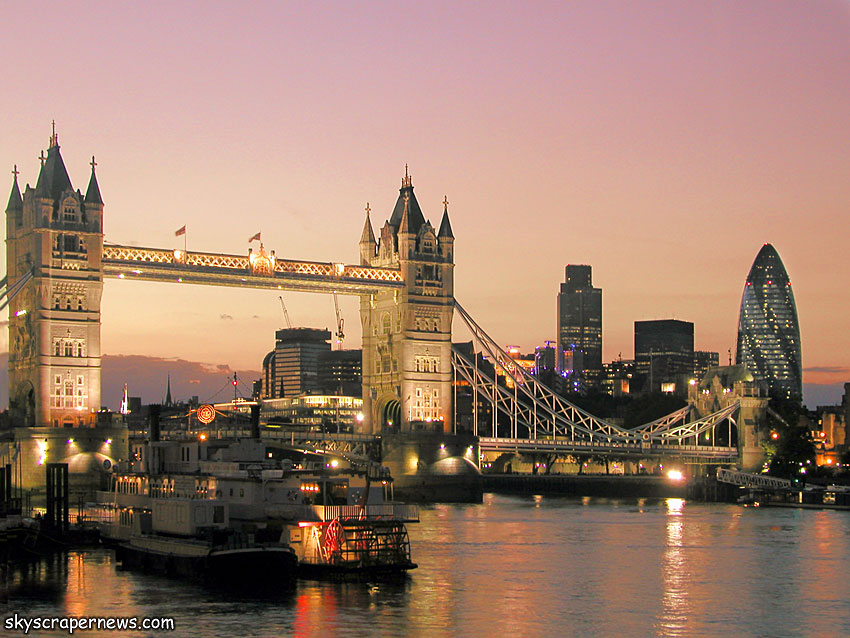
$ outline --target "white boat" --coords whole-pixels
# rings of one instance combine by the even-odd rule
[[[257,438],[232,441],[194,439],[131,443],[131,465],[114,473],[111,491],[99,493],[98,504],[88,510],[89,520],[96,521],[104,538],[120,543],[119,558],[144,565],[144,555],[136,561],[131,552],[154,555],[165,538],[172,542],[173,555],[192,553],[203,536],[208,552],[205,565],[210,563],[213,555],[222,563],[225,556],[212,541],[216,535],[229,534],[257,548],[257,561],[273,545],[290,548],[297,560],[300,575],[311,578],[356,578],[403,573],[417,566],[412,561],[406,523],[418,522],[418,508],[388,500],[392,482],[386,471],[374,464],[362,469],[322,458],[294,463],[277,443],[268,445]],[[177,572],[199,569],[187,559],[173,570]]]

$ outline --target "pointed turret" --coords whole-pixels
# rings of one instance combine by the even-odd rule
[[[92,165],[92,170],[90,179],[84,201],[88,204],[94,204],[103,205],[103,202],[96,176],[95,168],[96,166],[95,157],[92,155],[91,167]]]
[[[48,149],[47,156],[41,155],[42,164],[35,191],[38,196],[58,200],[65,190],[73,190],[69,176],[60,152],[60,148],[58,144],[58,136],[55,132],[55,125],[50,141],[50,145]]]
[[[415,234],[416,230],[411,227],[411,223],[409,211],[410,197],[408,193],[405,193],[403,197],[403,206],[402,213],[397,230],[398,234]]]
[[[438,235],[439,239],[454,239],[447,208],[448,204],[447,196],[443,200],[444,206],[444,210]]]
[[[172,404],[172,399],[170,383],[170,374],[168,374],[167,379],[167,392],[165,400],[165,405],[167,406],[171,406]]]
[[[366,210],[366,218],[362,234],[361,233],[360,244],[369,243],[373,244],[377,242],[372,228],[370,217],[370,213],[371,209],[367,201]]]
[[[366,210],[366,218],[360,241],[361,265],[371,265],[371,261],[374,257],[376,253],[376,247],[377,245],[370,218],[371,207],[367,201]]]
[[[19,212],[23,210],[23,201],[17,180],[17,176],[19,173],[16,164],[12,172],[14,176],[12,189],[10,195],[6,209],[6,213],[15,212]]]

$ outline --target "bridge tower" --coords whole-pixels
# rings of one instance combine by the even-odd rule
[[[361,265],[400,269],[406,286],[402,289],[361,296],[362,348],[362,373],[365,431],[379,432],[386,428],[397,431],[432,430],[453,431],[451,335],[454,298],[453,293],[454,241],[445,198],[442,220],[438,231],[424,217],[413,190],[412,180],[406,168],[393,212],[380,231],[380,239],[376,241],[367,204],[365,225],[360,240]]]
[[[9,340],[9,373],[10,407],[15,423],[26,426],[68,427],[94,425],[96,413],[101,404],[100,304],[102,291],[103,203],[95,172],[96,164],[92,156],[90,181],[85,195],[73,188],[63,160],[54,127],[46,157],[41,153],[41,167],[36,187],[26,186],[22,195],[17,182],[17,167],[7,208],[7,272],[10,285],[31,272],[33,276],[10,304]]]

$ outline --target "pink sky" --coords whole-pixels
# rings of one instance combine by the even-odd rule
[[[741,290],[753,259],[765,240],[775,244],[791,276],[801,324],[804,368],[836,369],[805,374],[807,382],[850,381],[850,309],[847,216],[850,188],[850,7],[847,2],[593,2],[562,3],[252,3],[15,3],[4,9],[1,163],[19,165],[21,184],[36,183],[39,151],[47,146],[52,118],[74,186],[86,189],[91,154],[97,155],[107,242],[176,248],[175,230],[186,223],[189,249],[244,254],[249,236],[261,230],[267,247],[288,258],[356,262],[366,200],[370,202],[376,227],[389,215],[407,161],[425,217],[438,224],[445,194],[456,238],[456,297],[498,342],[530,349],[555,334],[555,297],[566,263],[589,263],[604,300],[604,358],[632,357],[634,320],[673,317],[695,322],[696,348],[725,352],[734,345]],[[142,354],[257,368],[283,318],[274,293],[107,280],[103,300],[103,351],[112,354]],[[329,297],[288,292],[284,297],[294,324],[324,327],[335,322]],[[359,347],[358,300],[343,299],[348,347]],[[456,322],[456,340],[467,338]]]

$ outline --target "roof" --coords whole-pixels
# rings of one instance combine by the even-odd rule
[[[94,167],[93,166],[90,181],[86,193],[84,201],[87,203],[98,204],[102,205],[103,203],[98,183],[97,181]]]
[[[768,243],[765,243],[760,250],[753,263],[747,278],[747,282],[760,284],[775,281],[790,285],[789,277],[782,261],[775,247]]]
[[[444,209],[444,212],[439,230],[438,237],[443,238],[449,238],[454,239],[453,234],[451,226],[449,219],[448,211]]]
[[[415,234],[420,230],[421,226],[426,222],[414,193],[412,184],[406,185],[399,189],[399,195],[391,216],[389,222],[393,226],[396,233],[399,231],[405,206],[404,205],[405,194],[409,196],[408,207],[408,232]]]
[[[371,223],[369,214],[367,211],[366,219],[363,231],[361,235],[360,243],[376,243],[375,235],[374,234]]]
[[[755,380],[752,374],[744,364],[737,364],[736,365],[715,367],[709,369],[699,384],[699,389],[710,389],[714,378],[719,378],[722,387],[727,388],[732,388],[736,382],[752,382]]]
[[[6,209],[7,212],[22,210],[22,198],[17,181],[17,176],[15,176],[12,189],[10,195]]]
[[[42,166],[39,175],[36,187],[36,194],[41,197],[47,197],[57,201],[65,190],[73,190],[72,184],[60,152],[60,146],[54,145],[48,149],[46,160]]]

